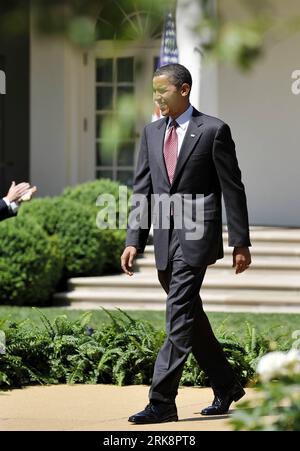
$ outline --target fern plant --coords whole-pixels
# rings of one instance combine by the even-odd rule
[[[78,320],[70,321],[66,315],[60,315],[50,322],[43,312],[38,310],[41,322],[39,326],[35,326],[28,320],[16,323],[8,319],[0,321],[0,325],[6,336],[6,354],[0,354],[0,387],[17,387],[30,384],[87,383],[98,383],[123,385],[130,384],[151,384],[153,369],[157,354],[165,338],[165,331],[158,331],[147,321],[135,319],[120,309],[114,313],[103,309],[110,318],[109,324],[94,330],[91,326],[93,313],[85,313]],[[238,337],[223,324],[217,332],[218,337],[226,355],[239,379],[245,384],[254,379],[256,363],[260,356],[270,350],[272,345],[266,337],[262,337],[252,325],[246,323],[247,333],[242,343],[239,343]],[[209,385],[208,379],[191,353],[186,362],[181,379],[181,385],[190,385],[205,386]]]

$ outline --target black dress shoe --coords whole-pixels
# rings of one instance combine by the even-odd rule
[[[219,392],[215,389],[215,396],[212,405],[205,408],[201,411],[201,415],[218,415],[227,413],[232,402],[237,401],[242,398],[245,394],[243,387],[238,383],[234,384],[228,391],[224,392]]]
[[[175,404],[168,404],[162,403],[154,404],[150,402],[144,410],[130,417],[129,417],[128,421],[137,424],[142,424],[161,423],[165,422],[178,421],[177,409]]]

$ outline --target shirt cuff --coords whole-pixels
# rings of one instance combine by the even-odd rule
[[[8,198],[6,197],[4,197],[3,200],[11,211],[14,213],[16,213],[18,211],[19,205],[17,202],[10,202]]]

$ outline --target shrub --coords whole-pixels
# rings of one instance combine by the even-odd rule
[[[105,253],[105,257],[103,263],[103,273],[110,274],[110,273],[121,272],[120,263],[120,257],[125,246],[126,234],[126,230],[112,230],[109,229],[105,230],[99,230],[99,236],[103,246],[103,252]]]
[[[105,257],[105,252],[92,212],[91,208],[66,199],[60,198],[55,203],[54,208],[58,208],[60,216],[55,231],[58,236],[64,257],[64,275],[68,277],[76,276],[101,275],[103,264]]]
[[[19,216],[29,216],[35,218],[48,234],[57,236],[64,259],[63,276],[66,277],[92,275],[99,275],[101,274],[105,257],[104,245],[96,225],[94,212],[92,208],[85,204],[81,205],[71,200],[61,197],[34,200],[22,209]]]
[[[60,207],[59,209],[60,197],[45,197],[41,198],[35,199],[30,202],[23,204],[18,213],[18,217],[28,216],[35,219],[38,223],[45,231],[48,235],[53,236],[56,232],[57,226],[60,216]]]
[[[62,196],[51,198],[36,199],[23,206],[19,214],[34,217],[37,221],[49,235],[57,234],[59,229],[62,236],[70,235],[70,229],[65,228],[67,225],[64,219],[66,208],[72,207],[73,212],[77,210],[89,209],[90,214],[94,229],[95,227],[98,233],[99,246],[101,242],[101,262],[98,258],[98,266],[93,268],[91,273],[89,269],[78,272],[78,268],[74,271],[69,266],[64,272],[65,276],[86,275],[98,275],[106,273],[120,272],[120,256],[124,248],[126,236],[126,229],[102,229],[96,228],[96,218],[100,208],[96,206],[96,201],[99,195],[106,193],[113,195],[116,200],[116,204],[117,222],[119,213],[119,190],[120,184],[109,179],[101,179],[88,182],[71,187],[67,187],[63,192]],[[73,266],[78,266],[78,260],[76,256],[72,255]],[[132,189],[128,189],[128,193],[127,200],[132,193]],[[78,235],[78,231],[75,226],[72,231]],[[75,222],[77,218],[71,219],[71,223]],[[72,237],[76,242],[76,236]],[[72,214],[68,214],[69,219]],[[66,249],[70,249],[69,245]]]
[[[56,237],[49,238],[46,234],[34,219],[26,217],[17,217],[0,223],[0,303],[5,304],[5,303],[22,305],[23,304],[32,305],[32,303],[46,303],[50,298],[61,275],[63,260]]]
[[[67,187],[63,192],[62,196],[69,199],[81,203],[79,204],[89,205],[93,207],[97,212],[100,208],[96,206],[96,201],[99,195],[106,193],[107,194],[112,194],[116,200],[116,209],[118,213],[119,209],[119,190],[120,184],[116,182],[109,179],[100,179],[80,184],[72,187]],[[128,197],[131,195],[132,191],[131,189],[128,189]]]
[[[63,197],[79,203],[81,205],[87,205],[93,207],[95,218],[100,209],[96,205],[96,201],[99,195],[104,194],[109,194],[113,195],[116,201],[116,206],[117,220],[118,222],[119,206],[119,190],[120,184],[109,179],[101,179],[66,188],[63,193]],[[105,257],[103,272],[108,273],[118,271],[120,272],[120,256],[125,245],[126,233],[124,229],[115,230],[111,229],[101,229],[99,233],[103,246]],[[132,193],[132,189],[128,189],[127,201]]]

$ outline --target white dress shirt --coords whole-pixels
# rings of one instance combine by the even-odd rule
[[[6,197],[4,197],[3,200],[6,204],[9,209],[14,213],[16,213],[18,211],[19,205],[17,202],[10,202],[8,198]]]
[[[189,105],[188,109],[176,119],[178,126],[176,129],[177,134],[178,138],[178,156],[189,124],[189,122],[193,112],[193,106]],[[170,116],[169,119],[168,124],[167,126],[165,136],[165,141],[167,136],[169,128],[170,128],[170,124],[173,120]]]

